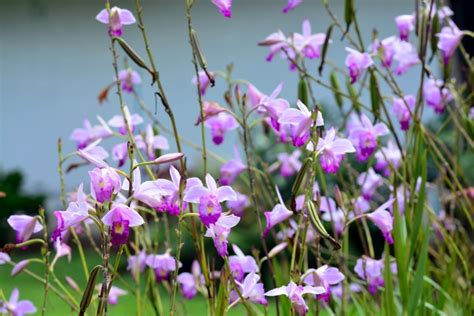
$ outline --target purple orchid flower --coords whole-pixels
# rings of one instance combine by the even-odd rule
[[[102,9],[96,17],[96,20],[104,24],[108,25],[109,29],[109,34],[112,36],[121,36],[123,33],[123,25],[127,25],[134,24],[136,20],[132,13],[126,9],[122,9],[118,7],[112,7],[110,10],[110,16],[107,9]]]
[[[26,314],[32,314],[37,312],[36,308],[31,301],[27,300],[19,300],[19,291],[16,287],[12,292],[10,298],[8,302],[4,301],[0,301],[0,313],[5,314],[10,314],[14,316],[22,316]]]
[[[366,281],[368,285],[369,292],[373,295],[376,293],[377,289],[384,286],[384,278],[383,274],[384,266],[384,258],[378,260],[365,256],[363,256],[357,260],[354,270],[360,278]],[[396,265],[392,264],[391,267],[392,273],[396,273],[397,270]]]
[[[324,196],[320,198],[320,204],[319,209],[321,213],[322,211],[321,219],[330,223],[333,225],[336,234],[341,235],[344,229],[345,224],[346,220],[346,215],[342,209],[338,207],[335,202],[332,198]]]
[[[233,201],[227,201],[226,204],[228,208],[232,213],[233,214],[239,217],[242,217],[246,208],[251,205],[249,199],[246,195],[239,192],[235,191],[236,195],[236,199]]]
[[[164,136],[160,135],[155,135],[151,124],[148,124],[145,131],[145,136],[143,139],[142,135],[139,135],[135,138],[137,147],[141,149],[145,150],[146,153],[149,159],[152,160],[156,159],[155,150],[169,150],[169,145],[168,141]]]
[[[361,186],[361,191],[362,197],[364,197],[367,201],[371,200],[373,195],[377,189],[378,188],[383,185],[383,178],[374,171],[373,168],[369,168],[367,172],[364,172],[359,175],[357,179],[357,184]]]
[[[129,233],[129,227],[133,227],[142,225],[144,223],[144,219],[140,215],[140,214],[131,208],[123,204],[115,204],[109,212],[106,213],[102,219],[102,222],[107,226],[111,226],[111,243],[115,246],[124,244],[128,241]]]
[[[104,161],[109,155],[105,149],[99,145],[102,139],[98,139],[85,147],[85,148],[77,150],[77,154],[88,162],[94,165],[99,168],[103,168],[108,167],[107,163]]]
[[[11,271],[11,276],[14,277],[23,272],[26,267],[30,264],[31,260],[27,259],[23,260],[22,260],[16,263]]]
[[[16,243],[21,243],[25,241],[30,240],[29,239],[33,233],[37,233],[43,230],[43,226],[38,222],[37,217],[33,216],[23,215],[11,215],[7,220],[8,224],[16,231]]]
[[[303,2],[303,0],[288,0],[288,2],[284,8],[282,10],[283,13],[287,13],[291,10],[293,10]]]
[[[329,265],[324,265],[316,269],[308,269],[306,273],[303,275],[302,280],[306,285],[317,287],[322,287],[325,289],[325,293],[317,295],[317,298],[324,301],[328,303],[330,298],[331,292],[331,286],[338,284],[344,280],[345,276],[340,272],[338,268],[332,267],[327,266]]]
[[[254,257],[247,255],[247,257],[235,243],[232,247],[235,255],[229,257],[229,264],[231,272],[233,275],[235,280],[240,281],[244,279],[245,274],[250,273],[256,273],[259,269]]]
[[[353,84],[362,76],[363,72],[373,64],[373,61],[369,54],[364,52],[364,53],[358,51],[351,48],[346,47],[346,51],[349,53],[346,58],[345,63],[349,71],[349,74],[351,78],[351,84]]]
[[[114,305],[118,304],[118,300],[120,296],[123,296],[127,294],[127,291],[126,291],[115,286],[111,286],[107,299],[108,300],[108,304],[113,305]]]
[[[204,96],[207,90],[211,84],[211,81],[210,81],[208,76],[205,71],[200,71],[199,70],[197,78],[196,76],[193,77],[192,82],[196,86],[199,79],[200,88],[200,92],[201,96]],[[211,77],[214,77],[214,73],[212,72],[208,72]]]
[[[261,91],[256,88],[253,84],[249,83],[247,86],[247,95],[249,103],[252,107],[255,107],[260,105],[261,104],[261,100],[264,95]]]
[[[372,53],[379,56],[384,67],[389,68],[391,67],[392,63],[396,50],[396,46],[399,40],[399,39],[394,36],[386,38],[381,41],[377,39],[374,42],[371,46]]]
[[[149,255],[146,259],[146,265],[154,270],[155,274],[156,282],[160,282],[164,280],[168,279],[170,271],[174,271],[183,265],[168,253],[163,253],[165,254]]]
[[[420,62],[416,49],[411,43],[403,41],[395,41],[395,52],[393,58],[397,63],[395,70],[395,75],[402,75],[408,71],[412,67]]]
[[[127,93],[132,93],[134,90],[134,86],[140,84],[142,80],[141,79],[140,75],[135,71],[130,68],[119,71],[118,76],[118,80],[120,81],[122,90],[126,92]]]
[[[211,1],[219,10],[222,15],[227,18],[231,18],[232,14],[232,0],[211,0]]]
[[[290,300],[296,312],[299,316],[303,316],[307,313],[309,308],[303,298],[303,294],[310,294],[317,295],[325,293],[326,291],[322,286],[315,287],[307,285],[307,286],[298,285],[291,280],[288,285],[273,289],[265,293],[265,296],[273,296],[286,295]]]
[[[235,180],[243,171],[247,169],[247,167],[241,160],[237,146],[234,145],[234,159],[229,160],[221,166],[220,170],[220,174],[219,183],[222,185],[231,185]]]
[[[204,284],[204,277],[201,272],[198,260],[194,260],[191,267],[191,273],[187,272],[180,273],[177,278],[177,281],[180,285],[181,292],[183,296],[188,299],[192,299],[195,295],[196,297],[198,287],[202,284]]]
[[[228,131],[236,129],[239,125],[235,118],[231,115],[225,112],[220,112],[220,113],[207,119],[205,122],[205,126],[211,129],[211,133],[214,144],[219,145],[223,142],[225,133]]]
[[[280,175],[285,178],[293,176],[293,175],[299,171],[302,165],[302,164],[299,160],[300,155],[301,157],[301,151],[299,150],[294,150],[290,156],[287,152],[279,153],[277,157],[280,165]]]
[[[56,251],[56,254],[53,260],[53,263],[61,257],[66,256],[67,256],[68,262],[72,261],[71,260],[72,254],[72,250],[70,246],[63,242],[59,239],[56,239],[54,243],[54,247]]]
[[[302,54],[305,57],[310,59],[319,58],[321,53],[321,49],[324,43],[327,35],[323,33],[311,34],[311,25],[308,19],[303,21],[302,30],[302,34],[296,33],[293,36],[293,42],[296,50]]]
[[[141,273],[145,270],[146,264],[146,260],[147,256],[144,250],[141,250],[138,254],[129,256],[127,259],[127,270],[130,270],[131,274],[136,281],[140,272]]]
[[[451,101],[454,98],[448,88],[444,86],[444,82],[431,77],[426,80],[423,86],[423,96],[427,105],[433,108],[435,112],[439,114],[443,113],[447,103]]]
[[[231,231],[231,229],[239,223],[240,219],[239,217],[232,215],[222,215],[216,222],[209,225],[205,234],[205,237],[210,237],[213,239],[215,248],[216,248],[218,254],[222,257],[224,257],[228,255],[227,249],[228,243],[227,239]]]
[[[406,131],[409,129],[411,118],[411,113],[413,113],[415,106],[416,98],[412,95],[407,95],[402,98],[394,98],[393,103],[393,111],[400,123],[402,131]]]
[[[385,124],[381,123],[378,123],[374,125],[372,123],[366,115],[362,113],[359,118],[355,113],[351,117],[351,121],[349,125],[348,124],[349,139],[352,143],[356,149],[356,158],[360,161],[366,161],[372,154],[375,150],[377,146],[377,141],[378,137],[385,135],[389,133],[389,131]]]
[[[415,18],[414,14],[410,14],[408,15],[401,15],[396,17],[395,20],[397,27],[399,31],[399,36],[402,41],[408,41],[409,33],[415,29]]]
[[[113,195],[118,193],[120,189],[121,183],[120,177],[116,171],[113,168],[107,167],[105,168],[95,168],[91,171],[89,171],[89,175],[91,180],[91,193],[92,197],[100,203],[104,203],[106,201],[111,201]]]
[[[205,178],[207,187],[203,187],[202,183],[193,186],[185,193],[184,198],[186,202],[199,204],[199,213],[201,220],[206,227],[217,222],[222,212],[221,203],[228,200],[232,201],[236,199],[236,192],[229,186],[224,186],[218,187],[214,178],[208,173]]]
[[[124,107],[125,118],[122,115],[117,115],[111,118],[107,123],[111,126],[119,129],[119,133],[123,135],[127,135],[127,126],[125,122],[125,119],[126,119],[132,133],[134,132],[136,126],[141,124],[142,122],[143,124],[143,119],[140,115],[136,114],[130,114],[130,112],[127,106]]]
[[[387,209],[394,203],[394,199],[390,199],[390,200],[381,205],[376,210],[371,213],[367,214],[367,216],[381,231],[384,237],[388,244],[393,244],[393,238],[391,234],[393,227],[393,217]]]
[[[166,198],[162,199],[158,206],[153,206],[157,210],[163,212],[167,212],[172,215],[179,215],[180,211],[180,199],[179,195],[181,180],[181,176],[178,170],[174,166],[170,166],[170,175],[171,181],[166,179],[159,179],[153,182],[154,187],[160,190],[161,195]],[[202,186],[202,182],[196,177],[186,179],[186,185],[183,191],[183,194],[186,194],[192,187],[197,186]],[[188,206],[183,201],[183,210]]]
[[[0,265],[7,264],[5,263],[11,262],[11,258],[10,257],[7,253],[1,252],[0,253]]]
[[[317,151],[320,161],[322,169],[327,173],[336,173],[338,170],[343,159],[345,154],[355,152],[355,149],[351,142],[347,139],[336,136],[336,131],[334,128],[330,128],[326,133],[324,137],[319,139],[317,146]],[[313,151],[314,145],[310,142],[306,147],[308,150]]]
[[[74,129],[70,137],[71,140],[75,141],[78,149],[84,149],[88,145],[97,140],[111,136],[112,132],[108,126],[106,127],[103,125],[92,126],[89,120],[85,119],[83,122],[83,128],[78,128]]]
[[[370,204],[366,199],[361,196],[360,196],[354,201],[353,202],[354,206],[354,210],[353,211],[355,216],[361,215],[369,211],[370,209]]]
[[[281,92],[283,88],[283,83],[280,83],[275,89],[270,96],[265,95],[261,97],[260,103],[259,112],[267,114],[270,119],[271,124],[278,132],[280,129],[280,125],[279,120],[282,114],[285,110],[289,108],[289,104],[287,100],[278,97]]]
[[[339,299],[342,299],[343,297],[343,285],[341,284],[339,284],[332,287],[331,288],[331,292],[333,295],[333,297],[335,297]],[[358,293],[362,291],[362,290],[361,286],[357,283],[350,283],[348,287],[348,292],[351,293]],[[349,296],[349,301],[351,298],[349,294]]]
[[[273,33],[266,37],[263,41],[259,42],[259,46],[268,46],[270,51],[266,58],[266,61],[270,62],[277,53],[285,50],[290,57],[296,55],[293,50],[289,44],[289,41],[281,30],[277,30],[279,31]],[[287,58],[286,54],[282,53],[281,55],[283,59]]]
[[[437,47],[442,51],[444,64],[447,65],[450,59],[456,50],[460,43],[464,35],[464,32],[459,30],[455,23],[450,20],[449,25],[442,28],[440,33],[436,34],[439,40],[438,39]]]
[[[239,286],[242,298],[262,305],[267,306],[268,302],[265,296],[265,291],[263,283],[259,282],[260,276],[251,271],[245,278],[242,283],[236,281],[237,285]]]
[[[317,112],[317,117],[315,123],[312,117],[312,112],[308,110],[307,106],[298,99],[297,104],[299,110],[292,108],[287,108],[281,115],[277,123],[283,124],[287,124],[292,126],[291,132],[291,136],[292,140],[294,146],[298,147],[302,146],[306,143],[310,136],[311,131],[311,127],[315,124],[318,126],[324,126],[324,121],[322,115],[320,111]]]
[[[387,147],[383,147],[376,152],[375,155],[376,160],[375,169],[380,172],[386,177],[390,176],[392,168],[397,169],[401,166],[401,158],[402,158],[400,150],[392,140],[388,140]]]
[[[261,237],[265,238],[273,227],[278,224],[286,220],[293,215],[293,212],[288,209],[285,205],[280,193],[278,187],[276,187],[276,192],[280,203],[276,204],[272,210],[268,212],[263,212],[266,219],[266,226]]]

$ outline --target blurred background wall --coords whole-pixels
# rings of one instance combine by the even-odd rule
[[[100,90],[113,80],[113,72],[106,26],[95,21],[95,16],[103,7],[103,0],[0,0],[0,170],[20,169],[26,174],[26,190],[43,192],[51,196],[52,206],[58,206],[54,199],[59,191],[56,142],[58,137],[64,138],[64,153],[74,150],[74,145],[68,138],[74,128],[81,126],[84,118],[90,118],[94,123],[97,113],[106,119],[119,112],[116,96],[110,93],[108,102],[99,107],[97,96]],[[193,11],[194,28],[198,31],[211,70],[223,69],[231,61],[235,65],[234,76],[252,81],[263,93],[270,93],[279,82],[286,82],[282,96],[295,103],[297,82],[296,74],[289,71],[286,63],[277,57],[270,64],[265,61],[267,50],[256,43],[279,28],[286,33],[301,32],[301,23],[307,17],[311,22],[314,32],[325,32],[329,21],[319,0],[307,0],[294,11],[287,14],[280,13],[286,0],[234,0],[233,18],[229,20],[222,17],[209,0],[198,0]],[[184,0],[142,0],[145,21],[152,47],[167,95],[177,117],[178,127],[183,135],[199,143],[199,127],[193,126],[199,112],[195,89],[191,84],[193,70],[187,36]],[[359,19],[367,46],[374,26],[382,38],[397,33],[394,16],[413,12],[414,3],[408,0],[357,0]],[[136,24],[125,28],[124,38],[140,53],[145,55],[142,40]],[[73,189],[82,181],[88,182],[86,167],[69,173],[66,178],[67,189]],[[138,91],[150,108],[154,108],[153,90],[146,75],[142,73],[144,80]],[[345,56],[343,46],[336,36],[329,52],[331,59],[343,66]],[[406,93],[414,93],[418,70],[410,70],[401,83]],[[208,92],[205,99],[221,101],[226,82],[218,79],[216,87]],[[325,104],[327,112],[334,105],[331,93],[316,87],[317,99]],[[226,157],[231,157],[230,140],[223,147],[209,146]],[[200,164],[200,156],[187,147],[186,152],[192,165]],[[343,1],[329,1],[339,17],[343,17]],[[113,5],[134,10],[133,1],[112,1]],[[139,112],[139,106],[128,96],[126,100],[132,112]],[[164,122],[168,122],[159,103],[157,115]],[[310,64],[311,71],[316,72],[319,61]]]

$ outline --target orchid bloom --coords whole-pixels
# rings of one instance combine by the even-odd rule
[[[433,108],[435,112],[439,114],[443,113],[447,103],[451,101],[454,98],[448,88],[444,86],[444,82],[442,80],[438,80],[434,78],[430,77],[430,78],[426,79],[423,85],[423,96],[427,105]]]
[[[38,221],[36,216],[20,215],[11,215],[7,220],[8,224],[16,231],[16,243],[21,243],[28,240],[33,233],[37,233],[41,231],[43,227]]]
[[[71,261],[72,251],[71,247],[66,244],[59,239],[56,239],[54,243],[54,247],[56,251],[56,254],[53,260],[53,262],[61,257],[66,256],[67,256],[68,262],[70,262]]]
[[[378,260],[365,256],[363,256],[357,260],[354,270],[360,278],[366,281],[368,285],[369,292],[374,295],[377,289],[384,286],[384,279],[383,270],[385,266],[383,258]],[[397,270],[396,265],[391,265],[392,273],[396,273]]]
[[[142,80],[141,79],[140,75],[135,71],[130,68],[119,71],[118,75],[118,79],[121,84],[121,87],[124,92],[128,93],[132,93],[134,90],[134,86],[140,84]]]
[[[302,0],[288,0],[288,2],[284,8],[282,10],[283,13],[287,13],[291,10],[295,9],[298,6],[304,1]]]
[[[305,284],[312,286],[319,287],[323,287],[326,291],[325,293],[318,295],[318,299],[325,300],[323,301],[329,302],[331,291],[331,286],[338,284],[344,280],[345,276],[340,272],[338,268],[332,267],[327,266],[329,265],[324,265],[316,269],[308,269],[306,273],[303,275],[302,280]]]
[[[268,212],[263,212],[266,219],[266,225],[262,235],[263,239],[268,235],[269,231],[276,225],[286,220],[293,215],[293,212],[288,209],[285,205],[277,186],[276,188],[276,192],[280,203],[276,204],[272,210]]]
[[[281,30],[277,30],[279,31],[273,33],[266,37],[263,41],[259,42],[259,46],[268,46],[270,51],[266,58],[266,61],[270,62],[277,53],[282,51],[283,49],[287,51],[288,55],[293,55],[295,54],[293,50],[289,45],[289,41]],[[288,57],[282,53],[283,59]]]
[[[302,34],[296,33],[293,36],[293,40],[295,48],[299,52],[305,57],[310,59],[319,58],[321,53],[321,49],[324,43],[327,35],[323,33],[311,34],[311,23],[307,19],[303,21],[302,30]]]
[[[123,33],[123,25],[127,25],[134,24],[136,20],[131,11],[114,6],[110,10],[110,15],[108,10],[106,9],[101,10],[97,16],[96,15],[96,20],[104,24],[108,25],[109,31],[110,36],[121,36]]]
[[[349,71],[349,74],[351,78],[351,84],[353,84],[360,78],[364,71],[372,65],[373,61],[369,54],[364,52],[364,53],[358,51],[351,48],[346,47],[346,51],[349,53],[346,58],[345,63]]]
[[[280,175],[283,177],[290,177],[292,176],[299,171],[302,165],[302,164],[299,160],[300,155],[301,157],[301,151],[299,150],[294,150],[290,156],[287,152],[279,153],[277,157],[279,161],[280,165]]]
[[[128,241],[129,233],[129,227],[133,227],[142,225],[144,223],[144,219],[140,215],[140,214],[131,208],[123,204],[115,204],[110,211],[103,216],[102,221],[105,225],[111,227],[111,243],[115,246],[124,244]]]
[[[400,150],[392,140],[388,140],[387,147],[383,147],[378,150],[375,154],[376,161],[375,168],[377,171],[381,172],[384,176],[388,177],[391,173],[392,168],[397,169],[400,167],[402,158]]]
[[[135,280],[136,278],[137,280],[138,275],[144,271],[146,266],[146,260],[147,256],[144,250],[141,250],[138,254],[129,256],[127,259],[127,270],[130,270],[131,273]]]
[[[355,149],[351,142],[347,139],[336,136],[336,131],[334,128],[330,128],[326,133],[324,137],[319,138],[317,146],[317,151],[320,161],[322,169],[327,173],[336,173],[339,168],[342,161],[346,153],[351,153],[355,152]],[[313,143],[309,142],[306,148],[311,151],[312,151],[314,147]]]
[[[27,300],[19,300],[19,290],[16,288],[14,288],[11,294],[9,301],[0,301],[0,314],[7,314],[15,316],[22,316],[26,314],[32,314],[37,312],[36,308],[31,301]]]
[[[228,253],[227,251],[228,241],[227,239],[230,233],[232,228],[238,224],[240,220],[240,218],[234,215],[221,215],[218,220],[214,223],[210,223],[205,234],[205,237],[210,237],[213,239],[215,248],[216,248],[217,252],[221,257],[225,257]]]
[[[52,235],[52,239],[55,240],[62,238],[62,236],[69,228],[77,225],[88,218],[89,215],[88,212],[91,207],[87,200],[87,195],[83,191],[83,185],[82,182],[77,191],[75,201],[71,201],[65,211],[54,211],[54,215],[57,221],[57,225],[55,230]]]
[[[238,123],[235,118],[231,115],[225,112],[221,112],[216,115],[209,118],[205,121],[205,126],[211,129],[211,133],[214,144],[219,145],[223,142],[225,133],[230,130],[233,130],[239,127]]]
[[[244,215],[243,214],[245,210],[250,204],[249,198],[246,195],[239,192],[235,191],[236,195],[236,199],[233,201],[227,201],[226,204],[228,208],[232,213],[233,214],[240,217]]]
[[[412,95],[407,95],[402,98],[393,98],[393,111],[395,115],[400,123],[401,129],[406,132],[409,128],[411,119],[411,113],[413,113],[415,106],[416,98]]]
[[[388,244],[393,244],[393,238],[391,234],[393,227],[393,217],[387,209],[394,203],[394,199],[390,199],[390,200],[380,206],[374,211],[371,213],[367,214],[367,216],[381,231],[384,237]]]
[[[183,272],[179,274],[177,278],[177,282],[179,283],[182,295],[187,299],[191,299],[197,294],[197,290],[200,285],[204,283],[204,277],[201,272],[198,260],[194,260],[191,266],[191,273],[187,272]]]
[[[234,244],[232,248],[235,254],[236,255],[229,256],[229,263],[230,269],[233,275],[235,280],[239,281],[243,280],[246,273],[256,273],[259,269],[254,257],[248,255],[246,256],[238,246]]]
[[[454,22],[450,21],[449,25],[442,28],[440,33],[436,34],[439,40],[438,39],[437,47],[442,51],[444,64],[447,65],[450,59],[459,45],[464,35],[464,32],[459,30],[459,29]]]
[[[409,33],[415,29],[415,16],[414,14],[410,14],[408,15],[401,15],[396,17],[395,20],[397,27],[399,31],[399,36],[402,41],[408,41]]]
[[[146,265],[151,268],[154,269],[156,281],[160,282],[167,279],[170,271],[174,271],[181,266],[181,263],[178,261],[168,253],[163,254],[149,255],[146,259]]]
[[[371,200],[374,193],[377,189],[378,188],[383,185],[383,178],[374,171],[372,167],[367,170],[367,172],[360,173],[357,179],[357,184],[361,186],[361,193],[364,198],[369,201]]]
[[[169,145],[168,141],[164,136],[160,135],[155,135],[152,125],[148,124],[145,131],[145,135],[144,139],[140,134],[136,138],[136,144],[140,149],[144,149],[149,159],[152,160],[156,159],[155,150],[169,150]]]
[[[111,126],[119,129],[119,133],[123,135],[127,135],[127,123],[130,128],[130,131],[133,133],[136,126],[141,124],[142,122],[143,124],[143,118],[138,114],[131,114],[127,106],[124,106],[125,119],[123,115],[117,115],[111,118],[107,123]]]
[[[362,113],[359,118],[355,115],[352,116],[350,125],[348,125],[349,139],[352,143],[356,149],[356,158],[360,161],[366,161],[372,154],[375,150],[377,146],[377,141],[378,137],[385,135],[389,133],[389,131],[385,124],[381,123],[378,123],[374,125],[372,123],[366,115]]]
[[[108,127],[104,127],[103,125],[92,126],[89,120],[85,119],[83,122],[83,128],[78,128],[74,129],[70,136],[70,139],[76,142],[77,149],[84,149],[88,145],[97,140],[108,137],[112,135],[112,131]]]
[[[97,140],[87,145],[85,148],[77,150],[77,154],[82,158],[99,168],[108,167],[108,164],[104,161],[109,155],[107,151],[103,147],[99,146],[101,139],[97,139]]]
[[[246,299],[253,302],[266,306],[268,305],[268,301],[265,297],[265,291],[263,283],[259,282],[260,276],[251,271],[245,278],[242,283],[235,281],[240,288],[242,298]]]
[[[1,252],[0,253],[0,265],[2,265],[6,263],[11,262],[11,258],[10,257],[7,253]]]
[[[232,14],[232,0],[211,0],[211,1],[219,10],[222,15],[227,18],[231,18]]]
[[[360,215],[369,211],[370,209],[370,204],[366,199],[361,196],[360,196],[356,198],[358,199],[353,200],[354,210],[353,209],[354,215]]]
[[[298,99],[297,105],[299,109],[289,108],[284,111],[279,118],[278,123],[283,124],[287,124],[292,126],[291,135],[292,141],[294,146],[299,147],[305,144],[310,137],[311,128],[315,123],[317,127],[318,126],[324,126],[324,121],[321,112],[317,110],[317,114],[316,123],[313,119],[312,115],[313,116],[312,112],[308,110],[307,106],[302,102]]]
[[[199,71],[198,74],[198,76],[194,76],[192,79],[192,83],[195,85],[197,85],[199,79],[199,81],[200,91],[198,92],[202,95],[200,96],[204,96],[207,90],[211,84],[211,82],[208,76],[205,71]],[[214,77],[214,73],[212,72],[208,72],[210,76]]]
[[[11,271],[11,275],[12,277],[16,276],[22,272],[26,269],[26,267],[30,264],[31,260],[27,259],[19,261],[15,264]]]
[[[91,185],[91,193],[92,197],[100,203],[104,203],[106,201],[111,201],[113,195],[118,193],[120,189],[121,183],[120,177],[116,171],[113,168],[107,167],[105,168],[95,168],[91,171],[89,171],[89,175],[91,180],[90,187]]]
[[[224,201],[236,199],[236,192],[229,186],[224,186],[218,187],[214,178],[208,173],[205,178],[207,187],[204,187],[201,183],[191,187],[184,195],[184,201],[192,203],[199,203],[199,213],[201,220],[205,226],[209,227],[209,225],[217,222],[222,213],[222,209],[220,204]]]
[[[393,57],[394,60],[397,61],[397,65],[395,69],[395,75],[402,75],[408,71],[412,67],[420,62],[416,48],[412,44],[408,42],[402,41],[397,41],[394,45],[395,51]]]
[[[270,96],[264,95],[260,100],[260,104],[259,112],[266,112],[270,120],[271,125],[278,131],[280,130],[280,124],[279,120],[282,114],[285,110],[289,108],[289,104],[287,100],[278,97],[281,92],[283,88],[283,83],[280,83],[275,89]]]
[[[327,291],[321,286],[315,287],[307,285],[307,286],[298,285],[291,280],[288,285],[273,289],[265,293],[265,296],[273,296],[286,295],[290,300],[298,316],[303,316],[307,313],[309,308],[303,298],[303,294],[310,294],[317,295],[325,293]]]
[[[115,286],[111,286],[109,293],[107,298],[108,304],[112,305],[116,305],[120,296],[123,296],[127,294],[127,291],[126,291]]]
[[[159,179],[155,181],[152,181],[154,187],[161,191],[161,195],[167,198],[162,198],[160,203],[156,206],[152,206],[157,210],[163,212],[165,211],[172,215],[179,215],[180,211],[180,194],[181,176],[178,170],[174,166],[170,166],[170,170],[169,171],[171,180],[163,179]],[[182,193],[185,194],[194,186],[202,186],[202,182],[196,177],[186,179],[186,185]],[[185,202],[183,202],[182,209],[184,210],[187,206]]]
[[[332,224],[335,230],[335,233],[339,235],[343,232],[345,224],[346,219],[346,215],[342,209],[338,207],[335,202],[332,198],[324,196],[320,198],[320,202],[319,211],[322,212],[321,219],[328,222]]]
[[[221,166],[220,170],[220,174],[219,183],[223,185],[231,185],[235,180],[243,171],[247,169],[247,167],[241,160],[237,146],[234,146],[234,159],[229,160]]]

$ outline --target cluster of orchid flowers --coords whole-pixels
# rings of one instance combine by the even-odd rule
[[[87,226],[94,225],[109,233],[112,247],[129,244],[131,228],[142,226],[146,220],[144,209],[181,218],[187,214],[198,216],[205,230],[204,236],[211,238],[218,256],[228,259],[230,271],[237,287],[230,294],[229,307],[244,300],[267,306],[267,297],[287,295],[297,315],[305,315],[309,309],[304,294],[328,304],[331,296],[341,297],[344,276],[338,268],[326,265],[307,269],[298,280],[292,280],[286,285],[266,291],[262,282],[261,261],[244,253],[236,244],[232,245],[233,255],[228,254],[229,235],[251,205],[248,196],[230,186],[250,167],[241,159],[238,148],[234,146],[234,157],[221,165],[218,181],[209,173],[205,175],[204,183],[197,177],[186,177],[171,163],[183,159],[183,153],[161,153],[170,149],[168,141],[150,123],[143,128],[145,120],[125,106],[122,113],[107,121],[100,117],[96,126],[86,119],[81,128],[75,128],[70,137],[76,145],[75,155],[92,167],[89,173],[89,195],[85,191],[83,183],[70,197],[67,209],[54,211],[56,226],[50,237],[56,251],[54,263],[63,256],[71,257],[71,248],[68,244],[71,231],[81,234]],[[403,217],[405,201],[411,193],[402,186],[394,188],[385,180],[401,166],[403,153],[391,138],[383,146],[382,138],[391,133],[383,122],[375,123],[364,113],[352,113],[344,132],[332,127],[327,128],[321,109],[310,110],[301,100],[296,100],[296,107],[291,107],[290,102],[280,96],[283,89],[282,82],[268,96],[251,83],[245,83],[248,112],[254,112],[264,124],[272,130],[278,142],[289,145],[291,152],[281,152],[267,171],[271,173],[278,169],[282,177],[289,178],[303,170],[303,156],[317,156],[322,170],[328,174],[336,174],[342,167],[346,155],[353,154],[359,163],[368,163],[368,169],[358,175],[356,181],[360,189],[358,197],[350,201],[349,211],[340,199],[321,195],[318,183],[314,181],[311,200],[317,202],[320,215],[339,238],[353,221],[367,218],[378,228],[388,244],[394,243],[392,233],[395,211]],[[420,62],[416,49],[409,41],[410,33],[414,30],[415,15],[399,15],[395,20],[400,34],[380,40],[375,39],[367,53],[347,47],[346,65],[351,84],[356,84],[373,65],[376,57],[387,71],[392,71],[392,65],[396,62],[394,72],[398,77]],[[164,253],[151,253],[144,249],[137,249],[127,259],[127,269],[136,280],[147,268],[153,270],[156,282],[169,281],[171,273],[178,273],[176,279],[184,298],[191,299],[199,293],[206,295],[205,278],[219,279],[219,270],[204,276],[198,261],[194,261],[190,272],[179,272],[182,265],[169,249]],[[312,34],[310,21],[304,20],[302,34],[295,33],[288,37],[279,31],[268,36],[260,45],[269,46],[268,62],[277,54],[289,61],[291,70],[297,69],[299,60],[320,58],[323,45],[328,42],[324,33]],[[294,218],[300,214],[307,216],[304,194],[296,197],[294,206],[288,207],[276,186],[277,202],[270,211],[264,211],[265,223],[262,239],[273,233],[279,244],[269,252],[274,256],[285,249],[300,228]],[[226,132],[240,128],[239,118],[231,111],[212,101],[203,100],[203,116],[196,122],[209,128],[215,145],[223,145]],[[463,35],[450,18],[452,13],[446,6],[432,11],[444,25],[437,35],[444,63],[448,63]],[[384,286],[384,260],[363,256],[357,260],[354,270],[357,276],[366,283],[371,295]],[[443,81],[430,76],[423,86],[424,101],[438,113],[442,113],[453,96]],[[16,243],[26,245],[31,236],[47,228],[39,216],[13,215],[7,221],[16,233]],[[122,36],[123,26],[137,22],[131,11],[115,7],[98,13],[96,20],[108,25],[110,36]],[[408,130],[416,105],[416,97],[408,93],[402,98],[393,97],[393,111],[403,131]],[[8,302],[0,302],[0,313],[11,312],[17,316],[37,311],[31,301],[18,301],[19,293],[15,288]],[[133,69],[125,69],[117,73],[122,92],[134,94],[136,85],[141,83],[140,75]],[[149,165],[169,166],[169,177],[142,181],[141,171]],[[200,86],[200,95],[204,97],[215,73],[202,71],[191,82]],[[232,15],[232,0],[211,0],[226,18]],[[111,136],[121,140],[110,152],[116,167],[108,163],[109,153],[100,143]],[[129,161],[132,177],[121,171],[135,148],[146,160],[142,162]],[[113,285],[108,296],[109,304],[117,304],[118,298],[128,293]],[[319,232],[309,226],[304,240],[307,244],[314,242]],[[31,262],[24,260],[13,265],[12,276],[20,273]],[[300,4],[303,0],[290,0],[282,12],[286,13]],[[0,265],[12,261],[6,253],[0,253]],[[350,283],[350,292],[357,292],[362,290],[360,283]],[[67,283],[74,288],[78,288],[73,279],[68,276]],[[388,200],[383,197],[384,188],[391,192]],[[391,272],[397,273],[397,265],[391,264]],[[192,206],[197,206],[197,213],[193,215]],[[313,136],[323,128],[321,136]]]

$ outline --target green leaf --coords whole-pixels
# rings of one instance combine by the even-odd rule
[[[384,292],[385,298],[384,303],[385,301],[385,311],[387,315],[398,315],[396,308],[394,297],[393,284],[391,267],[390,258],[390,252],[389,247],[387,243],[385,243],[384,266],[384,280],[385,288]]]
[[[227,306],[229,301],[228,284],[228,277],[227,273],[225,269],[222,269],[221,273],[219,290],[218,291],[217,299],[216,314],[217,316],[221,316],[225,315],[226,309]]]
[[[415,174],[414,183],[412,188],[412,192],[417,192],[418,200],[417,199],[412,220],[413,225],[412,225],[410,245],[410,249],[409,258],[413,255],[418,236],[419,230],[422,223],[422,219],[423,215],[425,200],[427,169],[427,151],[417,154],[416,165],[415,171],[416,169],[421,174]],[[421,183],[418,192],[416,189],[416,183],[419,175],[421,178]]]
[[[430,232],[429,228],[426,228],[423,235],[423,242],[414,278],[412,283],[408,307],[408,315],[416,315],[416,311],[419,306],[424,306],[424,302],[422,297],[422,293],[424,282],[423,282],[425,275],[427,261],[428,255],[428,248],[430,236]]]

